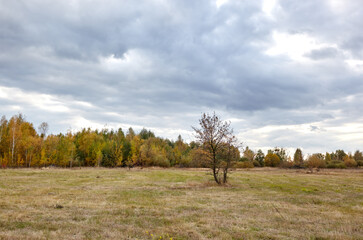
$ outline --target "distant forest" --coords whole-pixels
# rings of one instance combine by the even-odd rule
[[[146,166],[175,167],[209,167],[208,161],[203,156],[201,144],[194,141],[188,143],[184,142],[181,136],[175,141],[155,136],[151,130],[143,129],[137,133],[130,127],[125,133],[121,128],[117,130],[110,129],[94,130],[85,128],[75,133],[69,132],[65,134],[61,133],[57,135],[47,135],[48,129],[48,124],[44,122],[36,130],[32,123],[26,121],[22,114],[18,114],[8,120],[3,116],[0,123],[0,164],[1,168],[12,167],[45,167],[49,166],[66,167],[84,166],[93,167],[123,167]],[[298,148],[293,157],[288,156],[284,148],[275,148],[268,151],[266,155],[260,150],[255,152],[247,147],[240,153],[240,157],[234,164],[235,168],[272,167],[301,168],[349,168],[363,166],[363,153],[358,150],[354,153],[346,153],[341,149],[331,153],[317,153],[303,157],[302,151]]]

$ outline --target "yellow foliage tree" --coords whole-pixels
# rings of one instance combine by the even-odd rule
[[[273,167],[277,167],[280,163],[280,159],[277,154],[276,154],[269,152],[265,157],[265,165],[268,166]]]

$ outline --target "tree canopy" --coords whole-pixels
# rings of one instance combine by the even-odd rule
[[[0,119],[0,167],[44,167],[48,166],[69,167],[79,166],[98,167],[132,167],[137,166],[182,167],[207,167],[213,169],[216,181],[220,183],[226,182],[228,171],[235,167],[316,167],[341,168],[363,166],[363,153],[358,150],[353,153],[347,153],[341,149],[331,153],[309,155],[306,160],[303,159],[301,150],[297,149],[291,162],[284,148],[271,148],[265,156],[261,149],[257,153],[247,146],[240,157],[237,141],[229,122],[225,122],[215,115],[202,114],[199,128],[194,128],[197,141],[185,142],[180,134],[175,141],[158,137],[150,130],[142,129],[138,133],[130,127],[126,133],[121,129],[111,129],[93,130],[86,128],[79,131],[55,134],[48,134],[50,126],[44,122],[36,129],[32,123],[28,122],[21,113],[8,119],[4,115]]]
[[[233,130],[230,125],[230,122],[224,122],[214,113],[211,115],[203,113],[199,122],[200,128],[192,127],[196,133],[196,137],[201,145],[202,147],[205,158],[208,160],[208,165],[212,170],[215,181],[219,184],[227,182],[227,175],[232,163],[236,161],[239,157],[239,152],[237,146],[237,139],[233,134]]]

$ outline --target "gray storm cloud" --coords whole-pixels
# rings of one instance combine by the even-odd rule
[[[290,146],[291,142],[309,151],[323,151],[344,148],[351,151],[363,146],[363,139],[356,136],[362,133],[363,117],[361,113],[363,61],[363,14],[360,10],[363,6],[359,1],[328,0],[322,1],[253,1],[216,1],[92,1],[0,1],[0,113],[9,116],[21,112],[37,124],[43,121],[48,121],[53,132],[65,131],[69,128],[110,126],[132,126],[153,128],[159,135],[175,138],[179,131],[192,137],[190,125],[196,125],[201,112],[215,111],[227,119],[242,119],[233,125],[244,143],[253,147]],[[329,140],[329,144],[317,145],[316,139]],[[310,125],[317,129],[326,129],[323,133],[311,130]],[[284,131],[273,129],[286,126]]]

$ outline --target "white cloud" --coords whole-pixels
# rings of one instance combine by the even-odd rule
[[[310,60],[305,55],[309,53],[313,50],[316,50],[326,48],[336,48],[336,44],[322,43],[318,41],[318,40],[311,36],[306,33],[294,33],[292,34],[284,32],[274,31],[272,35],[274,41],[272,45],[265,52],[266,55],[273,56],[286,55],[291,59],[298,62],[307,62]]]
[[[113,54],[106,57],[101,57],[100,62],[101,68],[107,72],[113,73],[120,74],[120,76],[125,76],[129,79],[134,79],[138,77],[150,75],[154,70],[154,64],[153,60],[155,61],[156,59],[151,60],[147,53],[141,50],[137,49],[130,49],[121,56],[123,57],[117,57]]]
[[[216,0],[216,7],[219,8],[223,5],[227,3],[229,0]]]
[[[273,13],[275,9],[279,6],[278,1],[279,0],[263,0],[262,5],[262,10],[268,17],[273,18]]]
[[[357,72],[363,73],[363,60],[357,59],[349,59],[345,60],[345,61],[351,69]]]
[[[88,120],[81,116],[75,116],[65,121],[61,121],[61,122],[66,123],[72,123],[71,128],[72,126],[72,130],[78,130],[78,131],[84,128],[88,128],[88,127],[94,130],[97,129],[102,129],[106,127],[106,125],[93,121]]]
[[[111,55],[107,57],[102,57],[101,60],[101,64],[106,70],[113,71],[121,71],[125,69],[125,65],[126,66],[131,62],[130,55],[129,53],[124,53],[122,58],[116,58],[114,54]]]
[[[346,11],[348,5],[346,0],[326,0],[326,1],[328,5],[329,7],[330,5],[330,9],[336,13],[342,13]]]
[[[7,100],[7,101],[19,103],[21,105],[28,105],[29,107],[36,108],[50,112],[60,112],[67,113],[71,111],[69,107],[64,104],[61,100],[53,96],[47,94],[43,94],[26,92],[20,89],[16,88],[12,88],[0,86],[0,98]]]

